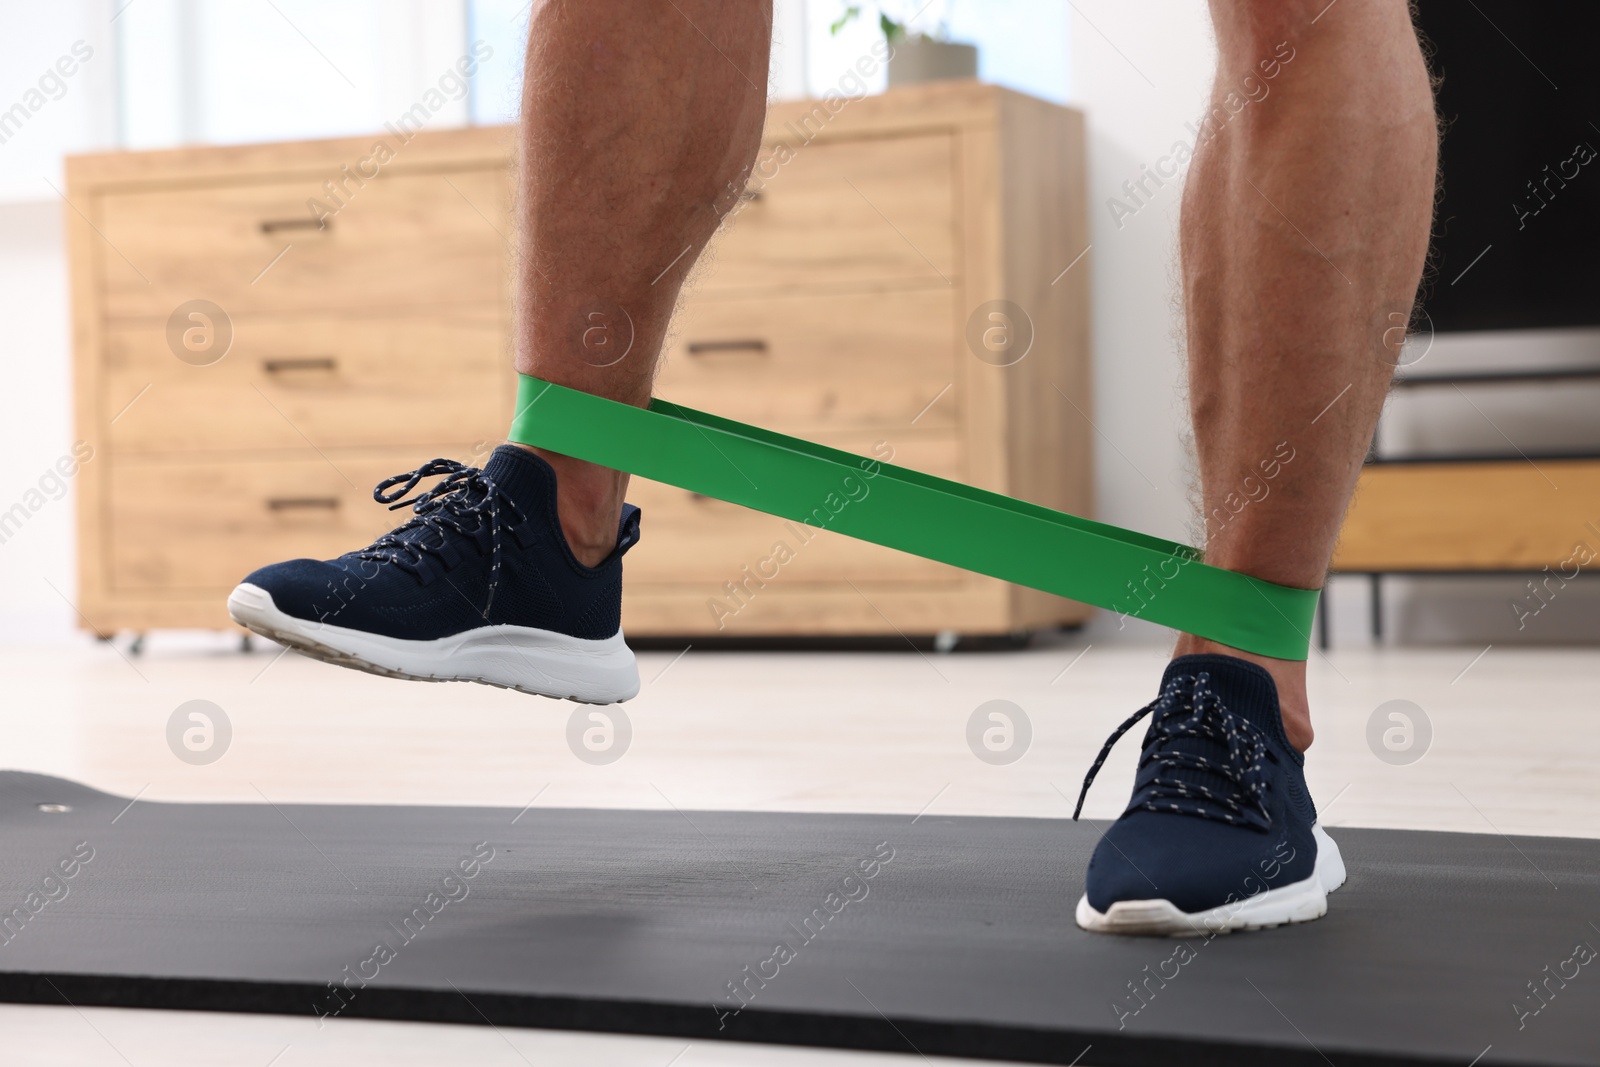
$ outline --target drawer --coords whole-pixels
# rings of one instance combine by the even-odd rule
[[[219,362],[198,367],[177,359],[168,347],[164,323],[119,323],[106,329],[99,414],[113,449],[123,453],[287,449],[357,447],[501,438],[511,413],[515,376],[508,348],[508,326],[493,319],[301,317],[235,318],[232,346]]]
[[[690,299],[675,318],[656,393],[675,402],[803,436],[820,431],[880,426],[908,427],[914,418],[919,431],[954,427],[958,408],[954,389],[930,406],[955,380],[957,332],[955,294],[942,288],[873,294],[787,294],[764,297]]]
[[[338,161],[330,161],[327,174],[261,183],[179,187],[105,194],[96,205],[105,242],[97,258],[107,317],[155,317],[164,321],[179,305],[194,299],[210,300],[235,317],[257,311],[317,311],[471,305],[501,307],[507,304],[509,211],[511,184],[507,171],[485,169],[399,174],[383,172],[349,194],[342,208],[318,229],[309,201],[333,206],[322,182],[337,175]]]
[[[626,498],[643,510],[642,539],[626,558],[625,581],[630,586],[655,583],[703,585],[710,594],[720,593],[725,582],[742,583],[747,564],[753,573],[780,573],[783,584],[836,583],[961,582],[965,574],[956,568],[651,481],[632,478]],[[944,477],[961,478],[962,454],[959,438],[942,434],[891,441],[893,463]],[[873,437],[838,435],[820,442],[867,456],[874,456]],[[785,544],[793,559],[773,561],[779,543]],[[844,508],[870,501],[871,483],[866,481],[866,496]]]
[[[359,547],[401,522],[407,512],[391,512],[371,499],[371,488],[386,477],[415,468],[442,449],[375,450],[323,458],[173,462],[111,459],[106,546],[113,591],[128,593],[226,591],[257,566],[291,557],[329,558]],[[964,574],[956,568],[641,479],[632,480],[627,499],[644,510],[644,537],[627,557],[626,580],[630,584],[702,584],[719,590],[725,582],[743,581],[742,567],[761,568],[781,540],[794,554],[778,568],[784,580],[803,583],[961,582]],[[960,478],[960,441],[951,435],[928,436],[893,443],[892,462],[946,477]],[[872,456],[874,440],[848,437],[823,442]],[[467,446],[441,451],[468,460]]]
[[[369,452],[355,457],[333,454],[330,462],[314,455],[304,459],[174,462],[111,460],[107,527],[103,542],[114,592],[226,593],[251,570],[268,563],[299,557],[330,558],[364,545],[401,522],[410,511],[391,512],[371,498],[372,487],[385,478],[414,468],[441,453],[470,461],[468,446]]]
[[[792,157],[769,177],[762,176],[776,159],[772,143],[764,144],[750,188],[756,197],[744,202],[711,247],[707,263],[692,283],[701,292],[728,292],[801,286],[844,288],[863,282],[892,282],[947,286],[957,278],[953,136],[938,133],[901,137],[802,144],[792,149]]]
[[[1574,559],[1582,562],[1581,546],[1600,547],[1593,521],[1593,503],[1600,495],[1600,460],[1539,459],[1537,467],[1526,461],[1381,463],[1363,467],[1353,501],[1344,520],[1331,569],[1354,572],[1522,569],[1533,571],[1548,566],[1570,578]]]

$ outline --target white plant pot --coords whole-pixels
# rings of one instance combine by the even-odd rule
[[[904,39],[893,44],[887,68],[888,86],[893,87],[950,79],[968,79],[977,77],[978,53],[975,45],[939,41],[918,36]]]

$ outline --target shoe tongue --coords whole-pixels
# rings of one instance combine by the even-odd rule
[[[1169,663],[1162,680],[1163,706],[1156,708],[1156,718],[1185,720],[1195,715],[1197,704],[1214,701],[1235,717],[1248,721],[1286,752],[1293,753],[1283,732],[1275,683],[1263,668],[1235,657],[1207,654],[1178,657]],[[1232,763],[1227,742],[1219,737],[1182,734],[1165,739],[1161,751],[1199,757],[1215,767]],[[1237,787],[1222,775],[1191,766],[1160,768],[1147,765],[1139,780],[1144,785],[1157,774],[1191,785],[1204,787],[1219,795],[1235,795]]]
[[[506,495],[523,507],[532,510],[538,502],[547,501],[553,506],[556,477],[554,471],[546,461],[535,453],[515,445],[505,444],[496,448],[484,468],[485,472]]]
[[[549,463],[532,451],[515,445],[505,444],[496,449],[485,466],[485,472],[494,482],[528,517],[548,526],[559,540],[564,541],[557,510],[557,475]],[[637,542],[639,537],[640,509],[624,503],[619,523],[617,544],[611,556],[595,566],[604,566],[607,561],[623,554]]]
[[[542,500],[549,500],[553,509],[555,474],[544,460],[531,452],[513,445],[503,445],[496,448],[483,470],[504,494],[525,507]],[[416,541],[432,545],[438,545],[440,536],[437,529],[423,524],[395,533],[396,540]],[[443,506],[456,509],[469,508],[482,499],[481,492],[466,496],[455,493],[439,502]],[[438,482],[431,482],[421,489],[432,488]]]
[[[1177,657],[1169,663],[1162,680],[1163,694],[1174,682],[1183,695],[1184,706],[1188,706],[1191,693],[1196,698],[1205,691],[1213,693],[1222,706],[1235,715],[1248,720],[1266,735],[1289,747],[1283,730],[1276,686],[1272,676],[1263,668],[1246,660],[1220,654],[1197,654]]]

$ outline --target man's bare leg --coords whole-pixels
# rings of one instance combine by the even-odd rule
[[[764,114],[771,27],[771,0],[537,0],[531,16],[521,121],[521,255],[517,269],[517,370],[626,403],[644,405],[649,399],[656,362],[682,283],[739,192],[758,149]],[[593,566],[614,549],[627,475],[537,449],[558,476],[558,508],[564,532],[578,560]],[[605,365],[629,336],[632,345],[617,363]]]
[[[1192,409],[1207,527],[1206,562],[1280,584],[1311,589],[1322,586],[1339,529],[1391,377],[1402,325],[1408,320],[1424,265],[1434,200],[1437,136],[1429,77],[1404,0],[1211,0],[1220,54],[1212,104],[1221,105],[1287,41],[1294,56],[1269,83],[1269,96],[1246,106],[1197,150],[1182,204],[1181,243]],[[1266,667],[1277,682],[1287,737],[1302,752],[1313,741],[1303,662],[1270,659],[1183,634],[1176,654],[1219,652]],[[1292,450],[1292,461],[1281,463],[1281,444]]]

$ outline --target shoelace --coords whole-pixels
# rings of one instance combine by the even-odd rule
[[[500,568],[499,510],[503,492],[486,471],[449,459],[435,458],[413,471],[383,479],[374,489],[373,499],[395,511],[410,504],[416,516],[357,553],[357,557],[417,568],[427,551],[443,555],[447,528],[474,538],[483,525],[482,510],[487,504],[491,553],[491,565],[487,598],[482,613],[486,619],[494,601]],[[424,479],[444,475],[443,480],[415,497],[407,497]],[[515,525],[523,522],[520,513],[507,498]],[[400,533],[420,529],[424,532],[416,538],[401,538]],[[428,543],[427,534],[438,533],[437,543]],[[470,526],[464,523],[469,516],[473,520]]]
[[[1152,741],[1139,762],[1139,772],[1153,762],[1162,769],[1142,791],[1145,799],[1129,808],[1186,814],[1267,831],[1273,823],[1264,798],[1269,783],[1262,762],[1272,757],[1261,730],[1252,722],[1228,710],[1209,687],[1209,675],[1203,672],[1192,677],[1172,678],[1159,697],[1122,723],[1108,738],[1086,776],[1072,819],[1077,820],[1092,782],[1118,740],[1137,723],[1157,710],[1166,712],[1154,720]],[[1218,763],[1195,753],[1173,750],[1170,742],[1183,737],[1204,739],[1227,748],[1227,762]],[[1233,788],[1225,793],[1171,776],[1170,772],[1182,768],[1204,771],[1230,782]],[[1173,709],[1173,705],[1186,699],[1187,709]]]

